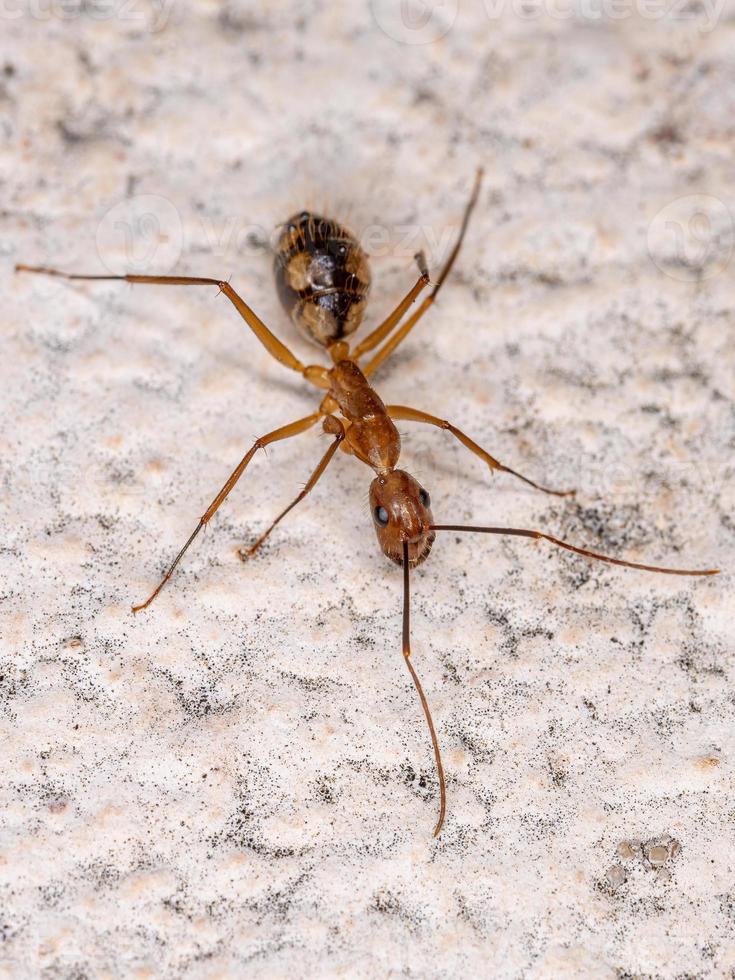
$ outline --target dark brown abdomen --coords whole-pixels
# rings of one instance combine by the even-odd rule
[[[278,242],[274,270],[279,297],[284,308],[293,321],[313,342],[325,347],[353,333],[361,322],[370,286],[370,273],[366,255],[348,230],[334,221],[306,212],[292,217],[283,227]]]

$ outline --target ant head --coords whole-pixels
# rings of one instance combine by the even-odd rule
[[[436,535],[429,527],[433,522],[429,495],[411,475],[400,469],[379,476],[372,482],[369,494],[371,513],[379,543],[385,555],[398,564],[403,565],[403,542],[408,542],[410,567],[418,565],[428,556]]]

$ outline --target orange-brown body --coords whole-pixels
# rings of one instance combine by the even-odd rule
[[[403,543],[407,541],[410,565],[417,565],[428,556],[435,536],[428,526],[432,521],[428,493],[408,474],[397,469],[401,447],[400,436],[381,398],[370,384],[344,339],[356,330],[362,319],[371,279],[367,257],[350,231],[336,222],[305,211],[291,217],[284,225],[278,240],[274,269],[278,293],[285,311],[311,341],[327,349],[335,365],[330,370],[313,367],[306,372],[310,380],[329,390],[319,410],[324,414],[324,430],[334,435],[342,433],[341,448],[372,468],[377,474],[370,491],[371,512],[378,539],[384,554],[400,565],[403,561]],[[342,419],[335,419],[334,412],[339,412]]]
[[[377,475],[370,488],[370,506],[378,540],[385,555],[402,565],[406,542],[411,566],[418,564],[428,556],[435,536],[428,526],[432,521],[428,493],[408,474],[397,469],[401,446],[399,434],[383,402],[357,363],[363,345],[359,345],[352,356],[345,340],[361,323],[371,282],[368,258],[353,235],[340,223],[304,211],[291,217],[282,227],[277,244],[274,269],[278,294],[289,317],[311,341],[328,350],[334,365],[331,369],[309,366],[302,371],[309,380],[328,391],[320,407],[325,431],[338,437],[342,449],[371,467]],[[417,257],[423,272],[415,294],[428,282],[423,256]]]
[[[371,386],[357,364],[346,358],[339,361],[330,372],[330,394],[337,403],[341,412],[348,424],[346,428],[346,445],[353,454],[380,474],[384,474],[394,469],[398,462],[401,446],[399,433],[389,416],[382,400]]]
[[[397,469],[401,447],[400,436],[383,402],[356,363],[348,358],[340,358],[329,373],[330,385],[328,399],[333,399],[343,417],[344,438],[342,448],[370,466],[377,474],[370,487],[370,508],[379,543],[385,555],[398,564],[403,564],[403,543],[407,543],[410,566],[418,565],[429,555],[435,536],[430,526],[433,522],[428,492],[408,473]],[[325,430],[332,431],[330,423],[325,420]]]

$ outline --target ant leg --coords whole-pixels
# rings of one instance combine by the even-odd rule
[[[379,345],[382,341],[397,325],[420,293],[430,282],[425,259],[423,252],[418,252],[414,258],[419,266],[420,276],[417,282],[388,317],[360,343],[356,347],[351,355],[353,359],[357,360],[366,353]]]
[[[274,358],[286,367],[299,373],[320,387],[329,386],[322,380],[324,368],[308,367],[302,364],[289,349],[280,341],[228,283],[214,278],[175,276],[163,276],[128,274],[124,275],[99,275],[66,273],[54,268],[16,264],[15,270],[71,280],[93,280],[106,281],[113,280],[141,284],[184,285],[215,285],[229,299],[243,319],[266,349]]]
[[[253,545],[248,548],[240,549],[239,554],[242,560],[245,560],[253,555],[269,536],[276,526],[297,504],[301,502],[314,487],[325,471],[345,437],[345,429],[341,422],[335,416],[328,416],[324,422],[324,430],[335,435],[334,440],[326,452],[304,488],[290,504],[285,508]]]
[[[280,428],[258,439],[246,454],[221,489],[199,521],[197,526],[168,569],[160,583],[146,601],[132,607],[134,613],[148,607],[157,596],[168,581],[191,544],[203,527],[208,523],[235,485],[257,451],[274,442],[290,438],[311,428],[320,418],[319,414],[315,413]]]
[[[447,421],[418,410],[403,406],[391,405],[386,407],[389,416],[396,420],[421,422],[433,425],[448,431],[459,441],[488,465],[491,469],[509,473],[529,485],[546,493],[558,496],[567,496],[576,494],[574,490],[562,491],[555,490],[542,486],[503,464],[498,461],[460,430]]]
[[[472,212],[477,202],[483,175],[483,171],[480,167],[477,172],[470,199],[465,209],[458,238],[445,264],[431,293],[424,300],[417,309],[385,343],[362,370],[367,377],[373,373],[404,339],[434,302],[439,291],[450,273],[462,245]]]
[[[539,540],[543,539],[558,547],[583,556],[619,566],[664,574],[694,576],[708,576],[719,574],[719,569],[691,570],[654,566],[618,559],[572,545],[551,535],[536,530],[508,528],[455,525],[429,525],[430,529],[436,531],[475,532],[524,537]]]

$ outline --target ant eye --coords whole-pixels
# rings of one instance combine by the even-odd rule
[[[431,503],[430,495],[425,489],[421,488],[419,492],[419,499],[421,503],[424,508],[429,508]]]
[[[306,222],[309,218],[311,214],[307,211],[302,211],[299,216],[299,220],[302,222]]]
[[[386,508],[382,506],[377,506],[374,511],[374,516],[375,522],[382,527],[386,527],[389,521],[389,516]]]

